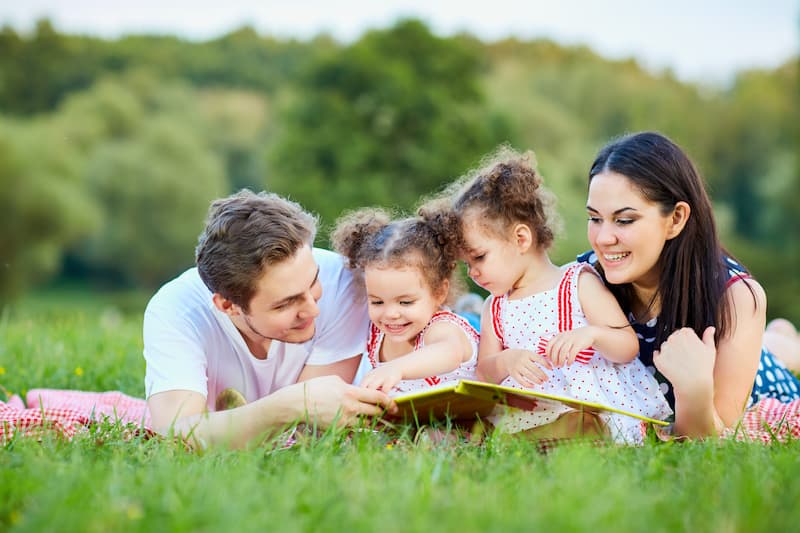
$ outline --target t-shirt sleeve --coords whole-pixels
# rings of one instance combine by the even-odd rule
[[[207,397],[208,393],[207,378],[207,359],[201,338],[196,327],[186,315],[180,312],[178,307],[166,302],[157,294],[150,303],[145,311],[143,328],[144,356],[146,364],[145,381],[145,398],[157,393],[174,390],[187,390],[197,392]]]
[[[364,353],[366,346],[369,320],[363,286],[344,265],[343,259],[337,254],[324,250],[314,250],[315,257],[320,268],[320,278],[322,285],[323,295],[319,302],[320,314],[317,319],[317,331],[312,350],[306,362],[311,365],[326,365]]]

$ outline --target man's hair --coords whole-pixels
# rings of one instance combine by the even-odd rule
[[[196,261],[199,275],[210,291],[217,293],[248,311],[250,302],[256,291],[256,285],[267,267],[284,261],[294,256],[301,247],[312,244],[316,235],[317,219],[296,203],[267,192],[254,193],[245,189],[226,198],[215,200],[211,205],[207,216],[205,228],[199,237],[196,249]]]

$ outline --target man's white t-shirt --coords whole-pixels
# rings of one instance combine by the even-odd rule
[[[177,278],[164,285],[151,299],[145,311],[143,331],[146,366],[145,381],[146,397],[165,391],[184,390],[197,392],[205,396],[209,411],[215,410],[215,401],[219,392],[231,387],[242,393],[250,403],[296,381],[304,365],[326,365],[361,354],[365,349],[368,327],[367,309],[362,287],[357,283],[339,255],[326,250],[314,249],[313,254],[318,266],[322,292],[314,337],[308,342],[296,345],[272,340],[266,360],[257,359],[250,352],[241,334],[227,316],[213,305],[211,293],[202,281],[196,268],[189,269]]]

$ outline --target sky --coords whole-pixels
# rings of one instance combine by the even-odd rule
[[[355,40],[367,29],[388,27],[400,17],[415,17],[425,21],[435,33],[445,36],[466,30],[487,42],[511,36],[525,39],[548,38],[565,45],[586,44],[605,57],[616,59],[633,57],[652,72],[670,68],[683,80],[704,83],[727,83],[739,69],[774,68],[800,51],[800,0],[544,0],[497,0],[474,2],[467,0],[296,0],[292,1],[258,0],[146,0],[110,2],[106,0],[0,0],[0,24],[9,25],[22,33],[30,30],[39,18],[48,17],[58,31],[114,38],[127,34],[151,33],[172,34],[194,40],[211,39],[247,24],[253,26],[260,34],[306,40],[323,31],[346,43]]]

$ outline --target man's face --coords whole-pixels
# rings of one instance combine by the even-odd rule
[[[241,311],[241,315],[234,321],[239,330],[250,340],[259,343],[269,340],[276,340],[291,343],[302,343],[311,339],[315,332],[315,319],[319,314],[318,300],[322,297],[322,288],[318,278],[319,268],[314,259],[310,245],[306,245],[299,249],[294,256],[282,262],[267,267],[257,284],[255,294],[251,300],[248,313]]]

